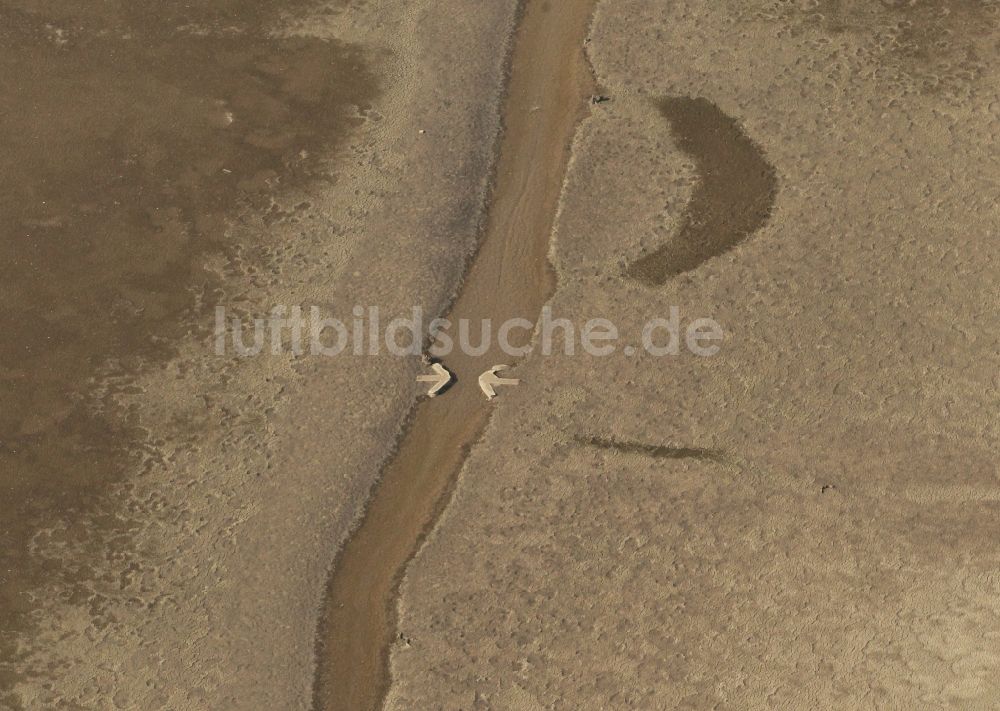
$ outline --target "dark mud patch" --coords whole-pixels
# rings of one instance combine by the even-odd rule
[[[670,278],[694,269],[706,261],[731,249],[766,224],[771,213],[777,191],[776,172],[766,159],[761,149],[747,136],[737,121],[720,110],[716,105],[704,98],[668,97],[657,102],[660,112],[668,122],[679,147],[695,161],[698,179],[677,234],[670,242],[633,262],[626,270],[628,276],[650,286],[662,285]]]
[[[578,436],[573,439],[578,442],[587,446],[604,449],[626,454],[638,454],[656,459],[693,459],[721,463],[725,461],[724,454],[721,450],[692,447],[681,447],[615,440],[593,436]]]
[[[241,251],[226,233],[235,216],[247,210],[266,211],[281,190],[327,176],[323,159],[349,132],[373,97],[374,82],[360,49],[314,38],[274,36],[273,31],[302,4],[224,1],[208,5],[155,0],[82,4],[57,1],[0,3],[0,289],[0,689],[10,680],[11,641],[25,626],[34,586],[69,573],[29,552],[29,542],[36,531],[62,521],[71,526],[102,502],[111,485],[140,463],[144,433],[131,416],[114,410],[115,388],[128,388],[130,376],[175,356],[177,341],[206,327],[220,291],[222,277],[201,267],[207,255]],[[73,533],[83,540],[99,537],[94,530]],[[107,526],[122,525],[111,515]]]

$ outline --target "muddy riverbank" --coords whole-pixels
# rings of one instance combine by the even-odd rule
[[[214,354],[212,307],[223,304],[231,314],[265,315],[276,305],[315,304],[344,317],[357,302],[403,314],[415,304],[438,313],[454,292],[474,248],[495,142],[505,46],[514,15],[513,3],[495,3],[474,12],[438,3],[386,2],[365,5],[293,3],[261,9],[221,2],[194,10],[172,3],[142,9],[112,4],[76,11],[6,5],[2,128],[11,147],[3,164],[5,238],[2,451],[4,549],[0,704],[7,708],[307,708],[311,702],[315,626],[331,552],[351,526],[415,396],[415,364],[394,357],[297,359],[289,353],[248,358]]]

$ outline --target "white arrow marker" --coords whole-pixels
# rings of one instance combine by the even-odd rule
[[[416,378],[416,382],[430,382],[434,384],[427,393],[429,397],[434,397],[453,380],[453,376],[444,366],[439,363],[432,363],[431,367],[435,374],[433,375],[421,375]]]
[[[496,395],[494,386],[503,385],[515,385],[519,384],[520,380],[511,378],[502,378],[497,376],[497,372],[508,368],[509,366],[500,364],[493,367],[479,376],[478,382],[481,389],[487,397],[488,400],[492,400]]]

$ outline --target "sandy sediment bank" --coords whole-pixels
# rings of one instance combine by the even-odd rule
[[[332,552],[352,525],[419,389],[412,382],[418,364],[391,357],[294,358],[290,353],[244,359],[214,355],[210,308],[205,320],[169,343],[175,354],[165,362],[95,379],[92,398],[107,418],[121,418],[136,433],[135,466],[107,486],[87,509],[55,508],[29,540],[27,552],[37,569],[47,571],[23,598],[31,603],[2,668],[5,708],[306,709],[312,702],[315,627]],[[227,217],[226,238],[232,250],[207,254],[199,267],[212,274],[215,291],[189,297],[224,304],[233,314],[266,315],[274,305],[316,304],[345,319],[355,304],[378,305],[387,313],[407,314],[414,304],[436,314],[448,303],[475,248],[497,132],[505,46],[515,18],[514,2],[495,2],[472,9],[459,2],[373,2],[361,7],[322,9],[300,4],[265,30],[296,45],[295,37],[348,44],[379,87],[366,106],[353,107],[352,130],[334,155],[320,157],[321,179],[286,187],[279,163],[270,174],[240,176],[266,188],[261,205],[247,205]],[[212,38],[212,26],[175,30]],[[281,73],[281,51],[266,70]],[[328,75],[333,84],[352,77]]]

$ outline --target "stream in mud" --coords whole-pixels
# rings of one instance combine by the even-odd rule
[[[479,357],[454,352],[445,363],[458,379],[445,395],[418,404],[396,454],[383,471],[360,524],[348,540],[334,564],[318,638],[318,667],[314,695],[315,711],[355,711],[379,708],[389,684],[388,653],[394,635],[396,603],[402,574],[442,512],[467,453],[485,429],[491,407],[477,386],[477,376],[492,364],[508,361],[495,347]],[[595,0],[575,0],[556,6],[542,0],[528,1],[515,37],[504,116],[505,130],[497,158],[494,187],[482,243],[448,317],[453,323],[461,319],[503,321],[513,317],[535,318],[552,293],[556,282],[547,259],[549,241],[577,124],[586,111],[594,82],[583,48]]]

